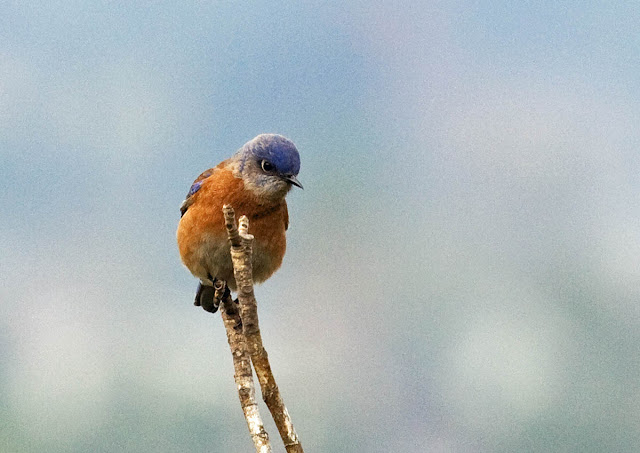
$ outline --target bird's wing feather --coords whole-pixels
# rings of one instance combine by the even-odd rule
[[[214,169],[212,168],[205,171],[199,175],[193,183],[188,192],[185,199],[182,203],[180,207],[181,217],[184,215],[189,207],[194,201],[194,195],[201,187],[204,181],[214,173]]]

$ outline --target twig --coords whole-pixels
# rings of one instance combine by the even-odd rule
[[[235,224],[235,213],[232,207],[225,205],[223,208],[229,239],[231,243],[231,255],[233,263],[244,336],[247,349],[249,353],[261,387],[262,396],[270,411],[278,429],[286,449],[287,453],[303,453],[303,449],[281,396],[270,366],[267,353],[263,345],[258,322],[257,305],[253,289],[252,270],[252,252],[253,236],[248,233],[248,220],[246,216],[242,216],[239,221],[239,228]]]
[[[228,342],[232,353],[234,368],[234,377],[237,387],[242,409],[257,453],[272,453],[268,435],[264,428],[255,396],[255,388],[250,359],[242,330],[242,324],[239,312],[233,301],[225,283],[217,280],[214,285],[215,289],[215,300],[222,302],[220,308],[221,314],[226,330]]]

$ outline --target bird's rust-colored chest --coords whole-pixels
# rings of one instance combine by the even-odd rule
[[[234,177],[232,171],[220,166],[213,170],[211,175],[203,181],[201,188],[193,195],[189,206],[180,221],[178,229],[178,242],[183,256],[200,247],[212,236],[222,239],[226,237],[222,207],[225,204],[231,205],[238,216],[245,215],[249,218],[250,232],[254,235],[256,242],[256,251],[262,251],[272,254],[277,261],[281,260],[286,247],[286,241],[285,232],[288,227],[288,211],[286,201],[282,199],[275,201],[259,199],[245,188],[242,180]]]

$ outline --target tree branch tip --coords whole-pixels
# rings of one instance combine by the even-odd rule
[[[243,215],[239,218],[238,223],[238,228],[240,236],[244,237],[249,235],[248,231],[249,229],[249,220],[247,216]]]

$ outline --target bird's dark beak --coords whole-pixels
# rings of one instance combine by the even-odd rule
[[[302,189],[303,189],[303,186],[302,185],[294,175],[288,175],[284,177],[285,181],[286,181]]]

